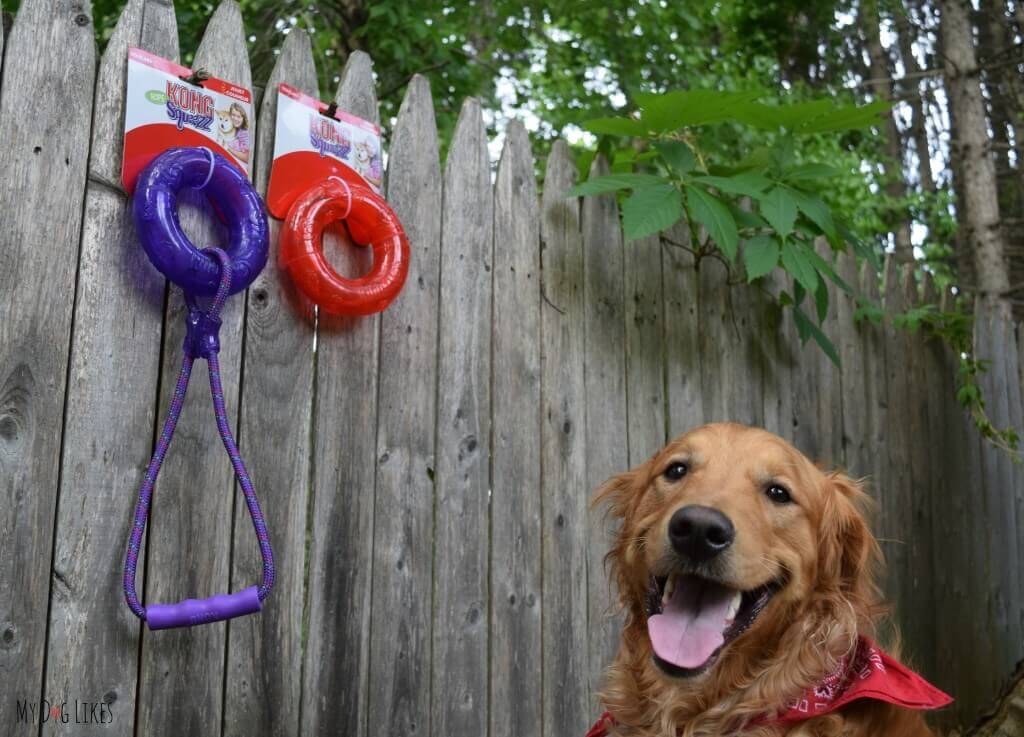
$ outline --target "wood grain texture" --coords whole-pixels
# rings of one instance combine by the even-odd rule
[[[154,493],[146,549],[146,603],[168,603],[229,591],[229,544],[234,509],[235,479],[212,415],[207,366],[198,360],[193,371],[189,395]],[[191,628],[143,633],[138,716],[138,733],[155,736],[186,733],[211,734],[221,730],[226,624],[218,623]],[[234,0],[223,0],[210,20],[197,51],[194,66],[246,87],[252,86],[241,13]],[[237,429],[244,307],[241,296],[228,301],[221,314],[220,365],[229,419]],[[160,376],[158,424],[166,416],[181,363],[186,311],[180,288],[172,287],[165,316],[163,357]],[[209,203],[199,192],[179,197],[181,225],[194,244],[222,243],[225,237]],[[254,477],[255,488],[260,489],[260,478]],[[244,440],[241,454],[246,457]]]
[[[624,256],[622,235],[615,195],[584,197],[582,205],[584,280],[584,345],[586,490],[590,495],[609,478],[629,469],[625,351]],[[588,538],[589,656],[589,692],[594,695],[600,687],[604,672],[618,648],[620,625],[614,614],[615,594],[603,559],[612,543],[614,528],[606,521],[602,510],[594,509],[591,515]],[[599,154],[591,168],[591,178],[609,173],[607,162]],[[598,705],[591,695],[592,711]],[[577,732],[588,725],[576,725]]]
[[[863,320],[858,326],[858,335],[862,352],[862,361],[864,380],[864,392],[862,405],[865,416],[863,423],[867,435],[866,450],[869,454],[867,463],[861,468],[849,468],[867,481],[867,491],[876,504],[873,532],[879,537],[883,535],[885,523],[883,512],[888,487],[886,475],[888,467],[888,454],[886,450],[888,417],[887,358],[884,328]],[[880,286],[878,273],[866,262],[862,262],[859,271],[859,291],[866,299],[880,303]]]
[[[913,571],[910,555],[910,539],[913,523],[913,480],[911,475],[910,434],[907,424],[910,410],[909,393],[912,389],[908,374],[908,357],[909,343],[906,331],[896,327],[891,320],[885,320],[884,331],[886,346],[886,366],[885,383],[888,395],[886,427],[883,446],[887,459],[885,474],[880,477],[885,489],[879,514],[880,524],[880,540],[887,563],[886,592],[894,607],[897,624],[909,623],[913,621],[907,607],[913,598]],[[900,269],[893,257],[889,255],[885,261],[883,287],[885,308],[891,314],[905,313],[907,309],[905,290],[901,284]]]
[[[668,438],[674,438],[704,422],[704,413],[701,392],[701,357],[698,331],[699,281],[693,257],[687,249],[690,245],[689,231],[685,224],[678,224],[662,235],[663,269],[662,273],[664,337]]]
[[[90,700],[107,701],[116,717],[111,724],[79,726],[82,734],[133,735],[140,623],[124,603],[122,583],[124,556],[139,486],[151,451],[155,409],[153,402],[158,379],[165,280],[148,262],[137,240],[127,197],[119,187],[128,45],[140,45],[144,25],[158,26],[161,45],[147,49],[164,57],[177,57],[177,26],[170,7],[132,0],[124,9],[99,65],[88,183],[86,187],[77,293],[71,342],[70,392],[66,403],[64,445],[50,609],[50,626],[45,694],[77,694],[87,685]],[[58,734],[65,725],[48,722],[43,734]],[[136,583],[141,588],[144,580],[141,571]]]
[[[868,342],[868,334],[872,327],[866,320],[860,323],[856,322],[854,316],[857,310],[858,278],[858,268],[853,256],[847,253],[839,253],[835,267],[838,276],[856,291],[851,293],[835,289],[838,333],[833,337],[842,365],[843,404],[842,419],[842,458],[837,458],[852,477],[856,478],[866,476],[870,471],[871,460],[876,452],[869,424],[869,408],[864,400],[870,390],[868,364],[876,358],[868,354],[872,349]]]
[[[321,314],[318,323],[318,348],[315,374],[316,392],[313,422],[313,503],[308,584],[309,618],[305,655],[302,730],[303,734],[339,733],[349,735],[366,735],[369,631],[373,561],[373,527],[378,365],[379,317],[339,318]],[[370,57],[356,50],[347,60],[335,98],[339,108],[374,123],[379,119]],[[343,229],[325,236],[324,248],[342,274],[364,267],[366,253],[342,240]]]
[[[954,603],[950,601],[958,584],[952,578],[955,567],[951,557],[962,554],[947,544],[936,544],[940,541],[950,541],[956,538],[958,524],[950,515],[950,505],[953,489],[952,468],[958,459],[946,458],[947,454],[963,457],[949,441],[950,434],[945,407],[954,403],[955,389],[948,366],[949,350],[942,340],[926,332],[922,336],[922,354],[925,367],[922,387],[918,389],[927,396],[925,447],[929,469],[929,484],[918,497],[925,506],[924,512],[930,523],[927,537],[922,541],[930,558],[926,585],[932,588],[931,636],[953,631],[949,610],[963,605],[962,601]],[[930,680],[948,693],[957,688],[954,648],[935,648],[927,675]],[[939,305],[939,295],[932,276],[926,272],[922,282],[920,298],[922,304]],[[952,714],[943,714],[940,718],[948,723]]]
[[[772,298],[764,308],[760,318],[760,328],[770,339],[763,340],[764,351],[761,367],[764,427],[787,440],[792,440],[794,419],[793,409],[794,394],[793,387],[800,348],[791,312],[778,304],[779,295],[789,287],[785,274],[777,268],[764,277],[764,287]]]
[[[926,330],[920,329],[915,331],[903,330],[907,347],[906,362],[903,371],[906,378],[908,411],[903,420],[903,432],[908,439],[907,448],[912,482],[910,489],[910,516],[905,536],[909,569],[913,572],[909,583],[910,599],[900,602],[906,612],[913,613],[903,621],[905,656],[923,673],[930,677],[935,671],[935,594],[931,552],[932,528],[930,499],[937,491],[933,477],[927,443],[922,441],[930,432],[928,412],[928,354]],[[919,307],[921,299],[913,264],[903,264],[901,284],[907,308]]]
[[[987,569],[988,593],[983,601],[993,642],[992,681],[991,693],[1004,687],[1022,653],[1021,627],[1018,608],[1012,603],[1021,601],[1020,550],[1013,463],[1010,456],[984,440],[981,444],[981,467],[985,482],[982,503],[985,514],[987,553]],[[981,299],[975,307],[975,358],[988,362],[988,370],[978,378],[987,415],[996,428],[1008,428],[1011,418],[1007,388],[1010,346],[1008,324]]]
[[[657,235],[628,243],[625,248],[624,299],[625,304],[626,386],[628,429],[628,465],[633,467],[647,459],[665,444],[667,431],[666,406],[664,327],[663,312],[664,306],[661,241]]]
[[[298,301],[292,282],[277,263],[281,222],[269,216],[270,252],[266,268],[248,289],[239,426],[239,437],[250,475],[254,479],[275,555],[275,587],[259,616],[240,618],[228,623],[227,677],[224,698],[224,735],[248,736],[298,734],[301,697],[301,632],[305,597],[304,582],[308,499],[310,486],[311,445],[310,426],[313,396],[313,327],[296,306]],[[265,197],[273,154],[278,83],[285,82],[318,97],[317,78],[308,36],[300,29],[293,29],[283,44],[258,111],[254,178],[257,191]],[[231,590],[240,590],[262,580],[262,560],[245,503],[236,503],[233,529]]]
[[[488,541],[490,468],[489,453],[491,398],[491,271],[493,260],[493,193],[491,189],[486,134],[478,101],[465,100],[453,136],[444,172],[438,354],[438,410],[433,658],[433,691],[438,695],[431,707],[433,734],[470,737],[487,731],[488,670],[487,653],[489,610],[488,575]]]
[[[542,344],[542,388],[541,469],[543,572],[543,609],[542,634],[543,734],[551,736],[584,733],[593,714],[588,686],[588,628],[587,559],[589,534],[585,458],[584,328],[583,242],[580,230],[579,199],[563,197],[576,180],[575,166],[565,141],[555,141],[547,162],[541,209],[543,296],[541,316]]]
[[[58,489],[69,342],[88,155],[95,68],[95,50],[90,2],[24,0],[7,40],[0,114],[0,209],[4,226],[0,229],[0,341],[0,561],[0,676],[5,696],[0,702],[0,733],[14,735],[37,731],[15,721],[16,699],[38,699],[42,690],[55,510]],[[26,116],[24,106],[27,99],[33,100],[33,113]]]
[[[437,378],[437,345],[442,191],[435,116],[427,78],[416,75],[406,91],[392,139],[387,180],[388,199],[403,224],[412,249],[408,281],[397,299],[381,316],[380,400],[376,444],[376,512],[374,516],[374,577],[372,611],[384,614],[374,617],[371,625],[368,717],[372,734],[392,734],[410,737],[430,734],[431,618],[433,559],[435,436]]]
[[[3,4],[0,0],[0,94],[2,94],[3,84],[3,74],[2,76],[4,57],[4,52],[6,32],[6,25],[3,20],[4,16]]]
[[[539,206],[533,159],[527,132],[516,120],[508,126],[495,186],[494,219],[493,345],[491,555],[490,734],[494,737],[540,735],[542,731],[541,591],[540,372],[540,224],[537,215]]]
[[[793,443],[808,457],[829,467],[841,461],[842,435],[842,395],[840,371],[813,340],[808,340],[799,351],[793,387],[793,404],[794,412]],[[818,327],[833,341],[837,333],[837,307],[833,289],[828,314]],[[812,298],[807,297],[801,307],[806,316],[817,323],[818,318]],[[816,242],[816,251],[822,258],[831,261],[831,250],[823,238]]]

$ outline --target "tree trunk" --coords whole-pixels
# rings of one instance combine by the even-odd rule
[[[958,160],[958,168],[962,177],[965,211],[958,213],[958,217],[967,227],[967,239],[973,258],[978,296],[988,301],[1003,314],[1010,315],[1008,266],[1005,255],[1006,249],[1001,229],[995,166],[989,152],[985,103],[983,97],[970,16],[971,7],[968,0],[941,0],[941,33],[945,62],[945,76],[951,111],[957,122],[957,137],[953,140],[952,156]]]
[[[902,138],[891,109],[887,114],[883,130],[883,136],[887,160],[884,164],[887,196],[898,203],[887,224],[895,236],[895,256],[898,262],[913,262],[913,249],[911,241],[910,222],[904,203],[906,192],[903,170],[903,149]],[[871,89],[877,99],[892,102],[894,96],[890,59],[880,40],[880,20],[876,0],[866,0],[861,9],[861,24],[864,30],[866,47],[870,61]]]
[[[909,21],[910,3],[895,15],[895,25],[904,72],[904,80],[901,86],[901,93],[911,109],[912,117],[908,136],[914,143],[918,172],[919,186],[923,192],[934,193],[936,188],[930,160],[930,150],[927,133],[925,99],[921,92],[925,84],[921,78],[921,66],[913,52],[912,46],[914,38],[913,29]]]

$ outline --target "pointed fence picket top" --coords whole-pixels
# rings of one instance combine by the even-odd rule
[[[369,654],[370,595],[373,571],[372,544],[377,396],[379,315],[360,318],[338,318],[319,313],[313,421],[313,498],[308,586],[309,615],[308,643],[305,656],[304,683],[309,684],[303,696],[303,734],[321,734],[329,731],[359,736],[367,735],[366,715]],[[356,50],[347,60],[335,98],[339,108],[373,123],[379,120],[370,56]],[[352,275],[367,268],[365,250],[341,241],[337,235],[327,233],[324,245],[326,257],[344,274]]]
[[[477,735],[487,733],[487,643],[489,620],[488,582],[491,386],[491,290],[493,255],[493,200],[485,130],[479,102],[471,98],[464,102],[452,140],[444,170],[438,353],[438,421],[436,488],[433,689],[444,689],[448,698],[432,703],[432,729],[436,735]]]
[[[491,521],[490,734],[497,737],[542,733],[541,591],[540,400],[540,321],[541,317],[540,224],[537,217],[538,201],[534,162],[526,129],[517,121],[509,124],[495,182],[494,222],[493,311],[492,483]]]
[[[376,487],[373,537],[374,575],[370,644],[368,724],[374,725],[371,734],[429,735],[431,699],[431,635],[433,560],[435,436],[442,185],[434,110],[427,78],[416,75],[408,85],[392,136],[387,175],[387,199],[402,223],[410,244],[410,268],[406,285],[389,308],[381,315],[379,408],[376,435]],[[311,642],[315,659],[323,657],[319,644]]]
[[[71,324],[89,143],[95,67],[95,48],[89,3],[55,3],[50,0],[24,0],[6,43],[0,115],[0,218],[0,383],[0,609],[0,678],[6,696],[0,700],[0,725],[15,725],[17,699],[37,700],[42,690],[48,602],[52,585],[57,596],[76,582],[50,577]],[[26,100],[32,100],[32,114],[25,115]]]
[[[112,734],[133,735],[133,720],[121,715],[134,713],[138,668],[139,622],[124,603],[121,573],[139,487],[152,446],[155,409],[153,402],[158,380],[165,280],[150,264],[138,242],[131,216],[131,203],[120,184],[127,56],[128,46],[139,46],[146,26],[161,44],[147,49],[163,57],[177,57],[177,29],[172,8],[146,0],[132,0],[125,7],[100,62],[82,233],[77,295],[71,339],[70,393],[65,408],[65,429],[53,575],[66,586],[52,590],[45,694],[73,694],[85,684],[123,717],[106,724]],[[43,732],[57,734],[63,725],[51,721]],[[140,589],[143,582],[144,552],[137,580]],[[95,635],[106,628],[106,637]]]
[[[244,379],[241,390],[239,431],[250,476],[254,479],[275,555],[275,587],[260,615],[236,619],[229,624],[226,688],[224,695],[224,735],[254,737],[298,733],[301,698],[301,636],[304,600],[305,545],[311,460],[310,426],[313,398],[313,326],[298,304],[294,287],[277,262],[281,222],[268,214],[270,254],[265,269],[248,289],[244,354]],[[317,97],[317,79],[308,34],[296,28],[285,39],[258,109],[254,180],[258,193],[266,195],[273,153],[278,84],[284,82]],[[245,503],[236,503],[233,531],[231,591],[239,590],[261,579],[262,563]]]
[[[590,533],[586,489],[584,351],[584,271],[579,199],[565,197],[565,192],[575,183],[576,169],[565,141],[554,142],[547,163],[541,207],[542,275],[541,335],[542,416],[541,437],[541,521],[543,576],[542,604],[545,611],[560,614],[542,618],[543,735],[577,734],[592,715],[592,701],[589,690],[589,605],[587,567]]]
[[[236,497],[234,474],[211,413],[207,363],[198,360],[193,371],[189,395],[154,493],[146,549],[145,602],[166,603],[227,592],[230,584],[229,545],[222,542],[230,539]],[[155,632],[144,631],[140,672],[138,733],[157,736],[183,733],[212,734],[221,730],[226,633],[224,624]],[[206,69],[210,74],[251,89],[252,83],[240,10],[235,0],[223,0],[210,20],[195,56],[194,67]],[[244,310],[243,295],[228,300],[221,314],[219,360],[230,425],[237,430]],[[185,327],[185,308],[181,289],[171,285],[164,320],[164,343],[156,417],[159,426],[167,415],[180,365]],[[183,229],[194,244],[223,243],[223,233],[206,198],[200,192],[180,192],[179,211]],[[242,456],[246,457],[246,442],[241,438]],[[260,479],[254,478],[257,495],[261,489]],[[250,135],[255,137],[254,121],[250,121]]]

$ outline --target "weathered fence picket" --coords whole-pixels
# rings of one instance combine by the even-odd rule
[[[698,320],[699,282],[693,256],[686,249],[691,244],[686,224],[678,224],[664,234],[662,242],[663,268],[662,280],[664,321],[664,355],[665,359],[667,428],[669,438],[676,437],[688,428],[697,426],[705,422],[701,393],[702,357],[699,344]]]
[[[124,545],[130,532],[141,467],[151,454],[166,280],[152,267],[137,244],[129,200],[120,184],[127,47],[140,44],[146,26],[157,26],[159,45],[148,49],[166,57],[177,57],[177,29],[172,9],[150,2],[132,0],[124,9],[99,65],[94,118],[71,344],[70,391],[66,404],[61,477],[53,571],[60,584],[51,590],[49,640],[44,694],[68,694],[88,682],[121,718],[110,725],[116,735],[132,735],[132,719],[122,716],[133,711],[138,673],[139,622],[123,603],[120,574],[124,561]],[[45,731],[56,735],[62,725],[51,721]],[[137,586],[144,585],[142,553]]]
[[[578,199],[566,199],[563,194],[575,183],[576,173],[567,144],[556,140],[548,157],[541,206],[542,269],[541,356],[542,388],[541,465],[542,595],[542,631],[543,735],[573,734],[590,716],[590,699],[580,685],[588,681],[589,651],[587,565],[589,529],[585,472],[584,309],[583,242],[580,230],[580,209]]]
[[[374,576],[371,626],[368,721],[375,726],[374,734],[430,735],[432,612],[435,440],[438,314],[442,193],[437,134],[429,83],[421,75],[412,79],[400,109],[391,142],[386,192],[415,250],[406,287],[381,318],[379,393],[374,528]]]
[[[198,360],[191,377],[190,400],[181,416],[153,498],[146,549],[145,601],[168,602],[226,592],[230,584],[230,545],[218,542],[230,540],[235,504],[235,476],[210,413],[207,362]],[[220,730],[222,720],[226,625],[219,623],[194,630],[143,631],[138,716],[140,733],[148,735],[209,734]],[[194,67],[206,69],[211,75],[252,87],[241,12],[234,0],[223,0],[212,15],[195,56]],[[232,426],[238,427],[244,311],[242,298],[228,300],[221,315],[219,359],[225,400]],[[167,415],[182,358],[186,308],[180,288],[170,288],[164,320],[164,346],[160,376],[157,419],[160,424]],[[197,191],[178,194],[190,206],[181,213],[181,225],[195,244],[222,242],[223,232],[206,197]],[[250,135],[259,134],[250,120]]]
[[[93,101],[95,49],[91,16],[80,7],[48,0],[25,0],[7,39],[0,110],[0,200],[0,369],[0,630],[0,680],[5,686],[0,705],[0,730],[15,730],[16,700],[40,698],[51,586],[59,597],[73,581],[61,580],[52,566],[54,524],[61,465],[61,445],[71,329]],[[25,115],[25,100],[33,100],[33,114]]]
[[[584,199],[581,216],[584,273],[583,290],[584,324],[585,489],[595,489],[608,478],[629,466],[625,349],[624,262],[623,243],[615,195],[609,194]],[[589,651],[588,678],[591,694],[599,687],[603,670],[616,652],[619,628],[611,614],[614,591],[604,567],[604,557],[613,539],[602,517],[602,510],[595,510],[589,529],[588,542]],[[603,156],[598,156],[591,168],[591,177],[607,174],[609,170]]]
[[[313,499],[308,586],[309,610],[303,682],[314,685],[303,693],[303,734],[320,734],[332,731],[359,736],[367,734],[368,637],[373,567],[372,531],[374,518],[375,432],[377,424],[379,316],[359,320],[320,314],[318,322],[318,352],[315,364],[315,394],[313,412]],[[378,122],[378,109],[370,57],[355,51],[345,65],[335,98],[340,108],[372,122]],[[365,268],[365,255],[350,245],[339,228],[325,238],[325,252],[343,273],[354,274]]]
[[[540,357],[540,224],[537,218],[538,196],[529,136],[520,122],[509,125],[495,183],[494,218],[492,416],[492,473],[491,522],[490,735],[502,737],[541,733],[541,591],[540,400],[541,392]]]
[[[0,697],[0,735],[59,734],[62,726],[17,723],[17,700],[101,700],[112,704],[113,725],[82,726],[81,734],[297,735],[456,737],[583,734],[596,715],[601,672],[617,646],[617,621],[602,559],[611,531],[588,501],[606,477],[642,462],[667,439],[712,418],[762,423],[828,466],[867,478],[906,657],[959,700],[943,721],[968,724],[992,701],[1024,655],[1024,590],[1018,573],[1024,545],[1024,471],[982,438],[955,398],[958,356],[929,336],[855,319],[857,298],[837,291],[823,326],[838,348],[841,372],[815,346],[801,346],[793,322],[768,298],[794,286],[774,273],[755,291],[716,258],[695,258],[685,222],[658,237],[622,242],[615,197],[564,198],[578,175],[567,144],[554,142],[539,193],[527,130],[511,123],[493,181],[480,105],[466,102],[443,171],[429,83],[413,77],[392,132],[386,191],[410,238],[412,259],[407,287],[383,315],[356,320],[317,315],[295,292],[275,260],[280,221],[272,220],[268,270],[224,314],[222,365],[228,405],[266,515],[277,560],[277,587],[260,615],[176,632],[144,632],[122,602],[121,567],[136,494],[180,361],[182,299],[142,257],[119,179],[126,48],[133,44],[176,59],[177,29],[169,0],[128,0],[94,77],[90,5],[24,0],[12,30],[0,47],[0,315]],[[148,603],[239,589],[258,580],[261,563],[210,413],[205,364],[200,366],[158,487],[139,582]],[[1008,321],[978,306],[975,340],[987,413],[996,426],[1022,429],[1022,335]],[[267,191],[278,81],[318,92],[309,38],[291,31],[252,120],[255,186]],[[837,273],[892,314],[938,299],[931,278],[886,260],[883,301],[875,272],[840,254]],[[250,83],[242,20],[236,0],[222,0],[194,61],[219,77]],[[357,51],[349,59],[335,97],[341,108],[376,122],[378,114],[371,59]],[[361,273],[372,258],[338,227],[327,236],[326,255],[344,274]],[[183,226],[202,246],[220,240],[208,204],[188,198]],[[29,86],[48,96],[28,125],[16,107]]]
[[[452,139],[444,171],[442,218],[440,300],[439,305],[436,506],[434,541],[435,581],[432,684],[437,694],[442,688],[447,697],[431,704],[433,734],[486,734],[488,721],[487,635],[489,626],[488,578],[491,408],[491,312],[494,217],[486,134],[478,101],[471,99],[464,102]]]
[[[274,604],[258,617],[244,618],[228,622],[228,652],[223,734],[245,736],[298,734],[301,697],[301,634],[305,597],[305,545],[311,462],[310,427],[313,387],[313,323],[298,309],[296,291],[278,264],[278,237],[282,223],[269,215],[271,249],[266,268],[248,289],[240,409],[239,438],[251,477],[258,480],[257,491],[265,517],[273,522],[269,529],[275,560]],[[254,148],[254,183],[261,195],[266,195],[273,152],[278,83],[284,82],[317,96],[317,79],[308,35],[295,29],[286,38],[259,105]],[[233,528],[231,590],[240,590],[260,580],[263,566],[245,503],[236,503]]]

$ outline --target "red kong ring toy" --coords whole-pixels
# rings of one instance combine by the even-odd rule
[[[367,187],[332,177],[301,194],[290,207],[282,233],[280,254],[281,264],[304,294],[326,312],[337,315],[360,316],[383,311],[399,293],[407,277],[409,262],[409,243],[400,222],[385,200]],[[358,278],[344,278],[331,267],[323,254],[323,235],[328,224],[344,220],[355,243],[373,247],[373,266],[369,274]]]

